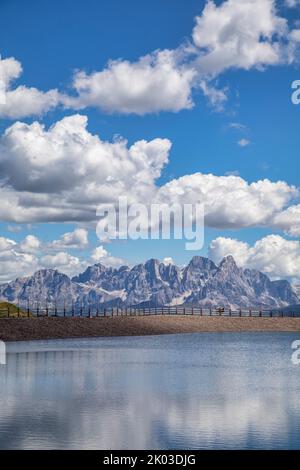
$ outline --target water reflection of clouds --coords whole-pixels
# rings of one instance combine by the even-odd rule
[[[208,335],[202,335],[200,344],[197,335],[187,335],[181,345],[177,338],[147,340],[147,348],[126,347],[126,341],[122,340],[118,349],[116,339],[106,347],[93,348],[96,343],[77,350],[68,347],[63,350],[20,352],[14,353],[10,349],[6,367],[0,371],[0,390],[2,399],[0,405],[0,447],[5,448],[99,448],[107,449],[128,448],[233,448],[257,447],[268,448],[300,447],[300,389],[299,373],[288,364],[286,345],[291,341],[281,336],[268,347],[263,347],[264,341],[255,344],[244,337],[239,348],[237,336],[232,337],[230,342],[219,337],[217,342]]]

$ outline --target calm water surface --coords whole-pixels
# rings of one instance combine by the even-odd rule
[[[274,333],[204,333],[145,337],[44,341],[39,342],[11,343],[7,346],[7,364],[0,367],[0,448],[11,449],[186,449],[229,449],[233,448],[300,449],[300,367],[291,363],[291,341],[300,338],[300,334]]]

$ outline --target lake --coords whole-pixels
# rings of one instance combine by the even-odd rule
[[[7,347],[6,365],[0,365],[0,449],[261,449],[300,449],[300,366],[293,365],[291,343],[300,337],[299,333],[202,333],[195,334],[113,338],[61,340],[9,343]]]

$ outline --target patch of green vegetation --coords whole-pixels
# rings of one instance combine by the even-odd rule
[[[18,317],[18,316],[22,317],[26,317],[28,316],[26,311],[19,308],[15,305],[11,303],[7,302],[0,302],[0,318],[8,317],[8,313],[9,313],[9,317]],[[29,315],[32,316],[32,314]]]

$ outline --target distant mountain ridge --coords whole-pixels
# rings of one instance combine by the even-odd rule
[[[300,303],[300,300],[287,280],[272,281],[264,274],[256,270],[239,268],[232,256],[226,256],[218,266],[210,259],[198,256],[194,256],[186,267],[181,268],[173,264],[165,264],[155,259],[150,259],[143,264],[139,264],[132,267],[124,266],[117,268],[107,267],[100,263],[89,267],[82,273],[72,278],[56,270],[48,269],[43,269],[28,277],[19,278],[12,282],[0,285],[0,298],[6,301],[15,302],[19,300],[21,304],[37,302],[52,305],[64,302],[68,305],[99,305],[103,307],[155,306],[176,305],[192,305],[206,307],[247,308],[251,307],[272,308],[279,308]]]

